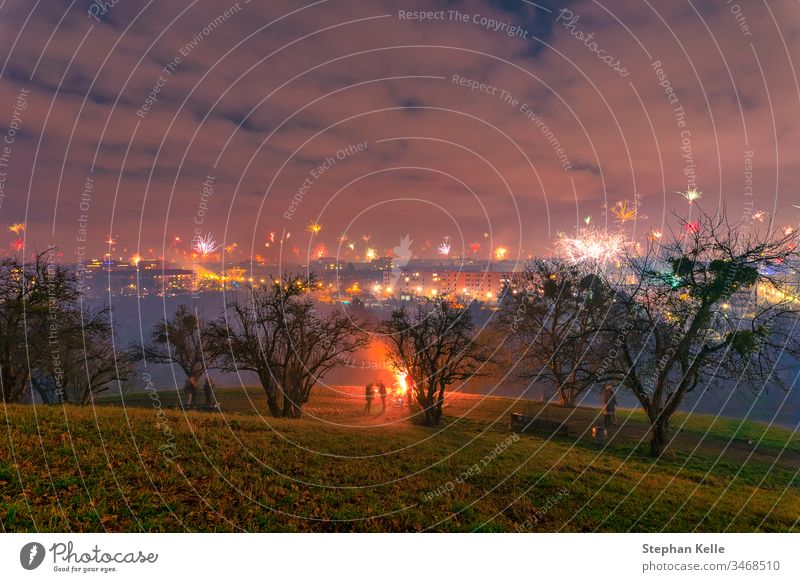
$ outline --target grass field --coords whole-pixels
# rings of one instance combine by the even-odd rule
[[[265,415],[265,400],[259,388],[219,390],[222,414],[178,410],[176,393],[139,394],[109,399],[93,407],[7,405],[0,416],[0,516],[4,531],[657,531],[787,531],[800,529],[800,439],[789,430],[752,423],[694,415],[677,417],[671,457],[654,462],[645,456],[647,426],[640,412],[621,410],[620,425],[605,448],[592,443],[589,432],[598,412],[456,393],[447,400],[445,425],[434,429],[416,425],[409,408],[391,406],[381,415],[380,400],[367,417],[357,388],[318,389],[301,420],[277,420]],[[510,411],[537,413],[543,418],[567,421],[570,437],[513,436],[507,425]]]

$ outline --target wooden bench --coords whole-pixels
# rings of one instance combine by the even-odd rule
[[[511,413],[511,431],[521,433],[532,433],[563,436],[569,436],[567,425],[561,422],[557,421],[542,419],[518,413]]]

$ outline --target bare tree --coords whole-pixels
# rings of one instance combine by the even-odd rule
[[[141,348],[142,356],[152,363],[178,365],[187,377],[187,385],[189,392],[189,404],[194,404],[197,386],[203,374],[209,369],[214,367],[214,353],[203,351],[208,325],[198,311],[192,311],[187,305],[181,304],[171,318],[161,320],[154,325],[149,342]]]
[[[497,319],[500,329],[508,334],[507,338],[521,369],[519,376],[527,380],[540,380],[557,394],[562,405],[568,407],[574,406],[575,398],[593,385],[596,375],[585,357],[590,343],[597,337],[590,333],[597,295],[587,282],[592,280],[592,273],[581,266],[557,259],[539,259],[526,265],[525,270],[515,275],[508,290],[503,294]]]
[[[225,316],[211,326],[210,335],[213,339],[214,353],[219,356],[221,368],[228,371],[248,370],[257,374],[266,394],[270,412],[276,417],[297,418],[301,416],[303,407],[309,400],[313,386],[342,361],[345,356],[369,344],[369,336],[362,325],[335,308],[324,314],[311,294],[316,284],[316,277],[312,274],[308,276],[285,274],[282,279],[263,285],[247,287],[243,297],[236,297],[229,303]]]
[[[108,308],[96,308],[84,302],[79,279],[74,270],[57,262],[56,249],[52,247],[33,256],[32,262],[24,263],[19,258],[7,258],[0,262],[0,379],[3,401],[19,402],[29,388],[34,389],[45,403],[69,402],[79,404],[87,403],[93,395],[107,389],[114,381],[124,381],[135,367],[129,350],[115,351],[112,340],[111,314]]]
[[[488,350],[475,339],[472,320],[468,308],[454,307],[444,296],[434,299],[426,299],[411,310],[404,305],[393,311],[390,317],[381,324],[380,329],[385,334],[389,360],[399,369],[406,371],[411,380],[415,399],[422,410],[425,424],[429,426],[437,425],[441,421],[445,390],[453,383],[488,373],[480,368],[490,362]]]
[[[36,254],[31,263],[24,263],[16,257],[3,259],[0,263],[0,393],[4,402],[20,402],[29,385],[32,371],[47,362],[53,343],[57,344],[59,333],[59,323],[74,306],[80,295],[80,289],[75,273],[55,261],[55,249],[51,248]]]
[[[800,346],[797,287],[797,234],[772,228],[755,233],[729,223],[724,213],[709,216],[695,207],[699,215],[695,220],[682,219],[680,230],[661,246],[651,246],[644,256],[630,257],[621,276],[602,274],[602,285],[609,291],[604,316],[594,331],[603,335],[605,340],[595,345],[593,361],[598,379],[614,381],[628,388],[639,401],[651,423],[650,455],[660,456],[669,444],[669,421],[688,393],[716,384],[730,387],[737,383],[753,387],[781,384],[786,375],[796,371]]]
[[[136,358],[132,349],[120,349],[114,344],[111,312],[108,307],[98,308],[85,304],[69,312],[63,313],[59,325],[58,341],[51,346],[50,357],[43,358],[31,377],[31,383],[46,403],[65,402],[76,404],[85,404],[91,401],[96,394],[106,391],[115,383],[125,382],[135,370]]]

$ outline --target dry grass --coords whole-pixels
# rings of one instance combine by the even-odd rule
[[[320,389],[313,396],[305,419],[290,421],[267,417],[262,393],[256,388],[220,390],[223,414],[176,410],[177,394],[161,393],[162,423],[148,395],[133,395],[95,407],[6,406],[0,420],[4,436],[0,444],[0,517],[4,531],[56,530],[93,531],[518,531],[662,531],[787,531],[798,528],[800,512],[800,442],[789,430],[700,416],[680,417],[672,456],[654,463],[640,451],[647,429],[641,414],[621,411],[622,425],[604,450],[591,443],[587,434],[597,412],[589,409],[566,410],[510,400],[456,394],[447,401],[445,425],[435,430],[416,425],[407,407],[389,407],[382,416],[379,399],[370,416],[364,416],[360,389]],[[509,441],[508,416],[511,411],[526,411],[561,420],[568,416],[569,439],[527,435]],[[178,457],[170,463],[158,448],[165,446]],[[508,445],[492,458],[492,451],[501,443]],[[462,480],[457,478],[474,466],[473,474]],[[755,440],[757,448],[746,444],[745,436]]]

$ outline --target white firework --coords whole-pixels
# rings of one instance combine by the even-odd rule
[[[584,228],[579,230],[578,237],[569,237],[563,234],[559,238],[556,244],[559,254],[573,263],[578,263],[588,261],[596,262],[604,265],[610,263],[617,262],[625,249],[626,241],[624,236],[620,233],[588,228]]]
[[[446,241],[444,241],[438,246],[437,250],[440,255],[444,256],[448,256],[450,252],[451,248],[450,244]]]
[[[222,246],[213,239],[211,232],[201,237],[199,236],[194,239],[192,247],[193,250],[202,256],[206,256],[214,252]]]

